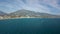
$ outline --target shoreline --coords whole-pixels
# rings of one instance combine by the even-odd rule
[[[19,18],[6,18],[0,19],[1,20],[12,19],[21,19],[28,18],[26,19],[33,18],[41,18],[39,17],[28,17],[30,18],[26,17],[23,17]],[[54,19],[53,17],[52,19]],[[51,19],[51,18],[50,17],[50,19]]]
[[[6,18],[0,19],[1,20],[12,19],[23,19],[28,17],[22,17],[20,18]],[[37,18],[35,17],[30,17],[33,18]]]

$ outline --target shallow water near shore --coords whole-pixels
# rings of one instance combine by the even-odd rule
[[[12,19],[0,20],[0,34],[60,34],[60,18],[25,18],[21,19]]]

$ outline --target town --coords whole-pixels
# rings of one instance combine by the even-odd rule
[[[10,16],[4,15],[5,16],[0,16],[0,20],[3,19],[9,19],[20,18],[36,18],[32,16],[33,17],[26,15],[28,16],[21,16],[17,15],[13,16],[14,15]]]

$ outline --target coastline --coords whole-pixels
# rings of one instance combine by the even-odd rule
[[[0,19],[1,20],[12,19],[18,19],[29,18],[27,17],[23,17],[19,18],[6,18]],[[37,18],[35,17],[28,17],[31,18]]]
[[[21,19],[28,18],[26,19],[33,18],[42,18],[40,17],[21,17],[17,18],[1,18],[0,20],[12,19]],[[54,19],[53,17],[52,19]],[[51,18],[50,17],[50,19],[51,19]]]

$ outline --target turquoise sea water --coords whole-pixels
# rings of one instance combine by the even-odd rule
[[[50,19],[48,18],[25,18],[23,19],[12,19],[0,20],[0,34],[60,34],[60,18],[56,19],[58,18],[53,18],[55,19],[51,18]]]

